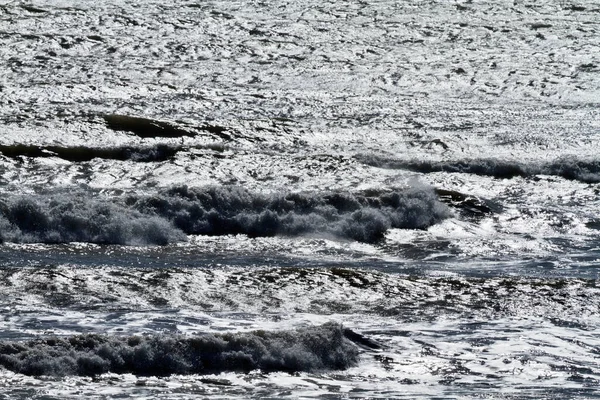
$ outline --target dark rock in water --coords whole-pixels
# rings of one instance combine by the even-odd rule
[[[494,213],[498,213],[502,211],[502,206],[498,203],[493,201],[480,198],[479,197],[461,193],[457,191],[442,189],[435,189],[441,201],[452,207],[456,208],[464,215],[474,217],[483,216]]]
[[[551,28],[552,26],[552,24],[545,23],[541,22],[535,22],[537,23],[532,23],[530,24],[530,28],[533,30],[544,29]]]
[[[160,144],[154,146],[136,147],[128,146],[108,148],[97,148],[81,146],[68,147],[60,146],[42,146],[18,144],[13,145],[0,145],[0,151],[4,156],[16,159],[23,157],[39,158],[56,157],[72,162],[85,162],[90,161],[96,158],[123,161],[127,160],[141,162],[157,162],[169,160],[175,156],[183,147]]]
[[[187,136],[191,137],[195,136],[195,132],[179,127],[172,123],[146,118],[114,114],[108,114],[103,117],[109,128],[116,131],[128,131],[142,138],[149,138],[162,137],[175,138]]]
[[[206,124],[190,128],[182,127],[175,123],[147,118],[130,116],[115,114],[107,114],[102,117],[110,129],[117,131],[128,131],[142,138],[170,138],[193,137],[200,131],[207,132],[220,139],[226,141],[232,141],[233,139],[231,135],[227,133],[228,129],[222,126]]]
[[[346,328],[344,331],[344,335],[347,339],[360,346],[365,348],[372,349],[381,349],[382,347],[381,345],[373,340],[366,337],[358,333]]]
[[[586,226],[590,229],[600,230],[600,219],[590,219],[586,224]]]
[[[227,371],[246,372],[257,369],[267,372],[276,371],[296,372],[300,371],[341,370],[356,365],[358,358],[358,349],[350,340],[346,339],[347,333],[337,324],[330,323],[319,326],[287,331],[260,331],[244,333],[209,334],[193,337],[166,335],[119,337],[92,334],[58,338],[37,339],[26,342],[0,342],[0,366],[17,373],[36,376],[46,375],[63,376],[69,375],[94,376],[105,373],[129,373],[145,376],[165,376],[173,374],[214,374]]]
[[[207,384],[215,385],[220,386],[232,386],[231,380],[223,379],[206,378],[202,378],[201,377],[200,382]]]
[[[32,5],[30,5],[22,4],[20,7],[27,11],[31,13],[47,13],[48,11],[44,9],[36,7]]]

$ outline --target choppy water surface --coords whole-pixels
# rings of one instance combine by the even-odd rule
[[[109,1],[89,2],[0,0],[0,309],[0,398],[451,398],[552,399],[600,397],[599,275],[600,191],[600,52],[600,3],[591,0],[518,2],[366,1],[361,2]]]

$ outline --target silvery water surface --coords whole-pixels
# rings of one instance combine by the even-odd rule
[[[592,0],[443,1],[439,0],[296,1],[0,0],[0,264],[0,398],[56,399],[61,398],[442,398],[555,399],[600,397],[600,290],[598,284],[600,216],[600,2]]]

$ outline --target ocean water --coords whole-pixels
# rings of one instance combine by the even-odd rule
[[[564,1],[286,1],[0,0],[0,399],[225,398],[595,399],[600,397],[600,155],[600,3],[594,0]]]

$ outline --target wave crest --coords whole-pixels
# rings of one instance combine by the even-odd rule
[[[86,196],[63,195],[48,196],[18,197],[10,199],[0,204],[0,240],[14,242],[41,242],[48,243],[85,242],[105,244],[155,244],[162,245],[186,239],[185,235],[176,229],[167,221],[158,217],[144,214],[108,201],[104,201]]]
[[[26,342],[0,342],[0,365],[14,372],[33,376],[48,375],[62,376],[69,375],[92,376],[110,372],[143,375],[164,376],[174,374],[214,374],[226,371],[247,372],[257,369],[267,372],[274,371],[288,371],[342,370],[356,364],[358,359],[358,348],[344,336],[351,332],[353,339],[357,334],[332,323],[320,326],[288,331],[271,332],[263,331],[243,333],[209,334],[193,337],[166,335],[118,337],[92,334],[60,338],[39,339]]]
[[[354,194],[346,192],[328,193],[299,193],[258,195],[239,187],[214,187],[198,189],[183,186],[171,189],[155,196],[129,199],[129,203],[141,212],[159,216],[173,222],[176,227],[189,234],[219,235],[230,234],[244,234],[252,236],[294,235],[313,233],[326,234],[366,242],[373,242],[383,237],[389,228],[424,229],[451,215],[446,206],[439,202],[433,190],[416,188],[395,191]]]
[[[512,160],[490,159],[475,159],[440,161],[416,160],[404,160],[384,157],[372,154],[357,155],[358,160],[364,164],[380,168],[397,169],[403,169],[423,173],[441,172],[460,173],[466,173],[503,179],[508,179],[516,177],[528,177],[538,175],[549,175],[558,176],[570,180],[574,180],[586,183],[600,183],[600,161],[583,161],[568,156],[551,162],[527,163]]]
[[[449,216],[448,208],[440,202],[433,190],[421,188],[354,194],[348,192],[268,194],[254,193],[240,187],[226,186],[202,188],[189,188],[184,186],[163,190],[153,195],[134,194],[105,198],[89,193],[72,194],[60,193],[46,195],[16,196],[0,201],[0,238],[4,241],[57,243],[74,241],[107,244],[165,244],[185,240],[186,234],[215,235],[243,234],[254,237],[261,236],[313,234],[333,236],[366,242],[378,241],[391,228],[424,229]]]

